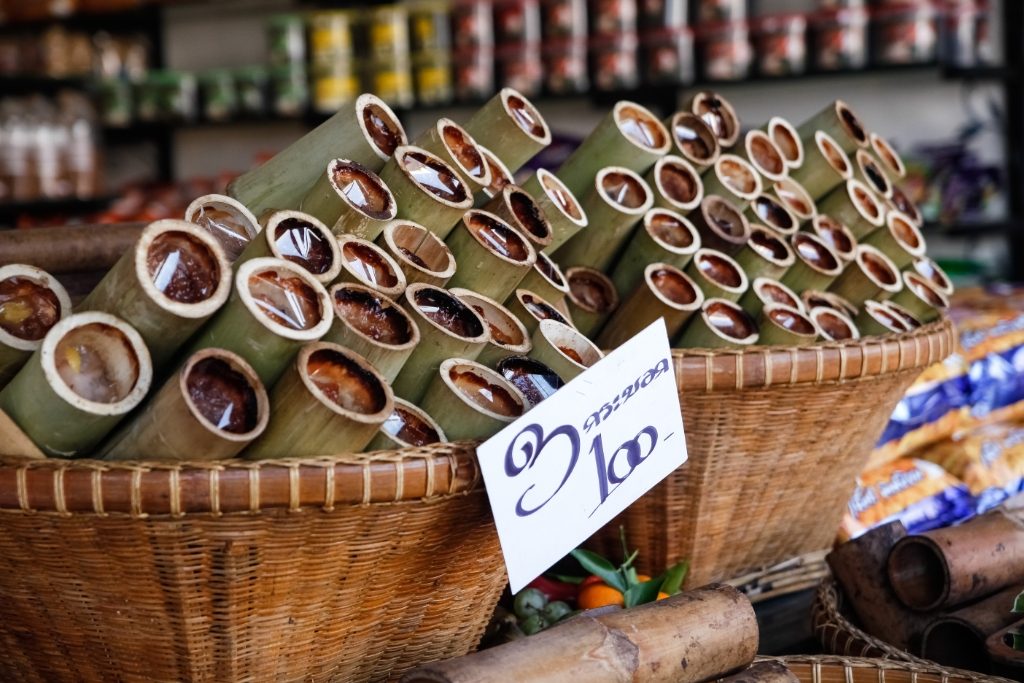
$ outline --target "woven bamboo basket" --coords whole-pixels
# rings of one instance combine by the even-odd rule
[[[839,655],[888,659],[913,663],[934,665],[934,663],[899,649],[867,633],[851,622],[842,611],[840,590],[834,580],[829,576],[820,583],[812,608],[812,630],[826,652]]]
[[[784,664],[804,683],[1012,683],[1007,679],[955,669],[945,668],[932,663],[918,662],[904,662],[882,659],[828,656],[806,656],[801,655],[775,658],[762,657],[757,661],[775,661]]]
[[[756,347],[745,350],[675,350],[673,355],[686,436],[689,460],[592,538],[589,545],[613,558],[621,553],[619,527],[623,525],[629,545],[640,549],[640,562],[650,574],[681,560],[691,561],[687,587],[728,579],[798,556],[829,548],[859,474],[900,397],[922,369],[948,356],[955,342],[953,325],[945,319],[910,333],[797,348]]]
[[[506,580],[498,542],[471,446],[445,445],[393,452],[284,461],[159,464],[48,460],[0,460],[0,675],[2,681],[384,681],[422,662],[465,654],[475,647]]]

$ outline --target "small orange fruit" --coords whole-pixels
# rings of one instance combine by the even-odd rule
[[[639,583],[643,583],[651,580],[651,578],[653,578],[648,575],[642,574],[638,574],[637,576],[637,580]]]
[[[582,588],[578,595],[577,604],[580,609],[593,609],[610,605],[624,606],[624,598],[621,592],[614,588],[602,583],[593,583]]]
[[[670,597],[671,596],[667,593],[663,592],[659,592],[656,599],[657,600],[659,601]]]
[[[590,585],[603,583],[602,579],[595,575],[588,575],[579,585],[580,589]]]

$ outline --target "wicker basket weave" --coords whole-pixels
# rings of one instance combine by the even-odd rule
[[[464,654],[474,648],[506,581],[498,542],[471,446],[457,444],[362,455],[255,463],[235,461],[174,466],[50,460],[0,462],[0,681],[382,681],[419,663]]]
[[[763,657],[757,661],[775,661],[784,664],[804,683],[1012,683],[1007,679],[950,668],[941,667],[933,663],[917,662],[901,662],[892,660],[829,656],[799,656],[773,658]]]
[[[829,548],[858,475],[899,398],[923,368],[948,356],[955,342],[952,323],[944,319],[908,334],[866,338],[862,341],[797,348],[754,348],[747,350],[673,351],[687,440],[689,460],[591,539],[592,547],[614,558],[621,553],[619,526],[624,526],[628,543],[640,549],[640,561],[650,574],[681,560],[690,560],[689,587],[729,579],[787,559]]]
[[[823,580],[818,588],[812,608],[812,630],[825,651],[833,654],[888,659],[934,665],[934,663],[917,657],[867,633],[852,623],[841,611],[839,587],[831,576]]]

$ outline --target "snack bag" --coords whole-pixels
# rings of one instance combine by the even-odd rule
[[[989,425],[958,435],[954,439],[922,449],[919,456],[943,467],[946,471],[964,482],[976,500],[976,508],[979,513],[995,507],[1004,500],[1024,491],[1024,422]]]

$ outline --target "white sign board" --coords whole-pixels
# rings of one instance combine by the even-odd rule
[[[660,319],[566,385],[561,390],[477,448],[478,455],[513,591],[517,592],[576,547],[688,459],[674,371],[664,322]]]

